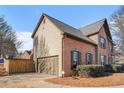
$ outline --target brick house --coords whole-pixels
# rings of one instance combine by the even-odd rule
[[[26,50],[22,53],[18,53],[16,56],[17,59],[33,59],[33,50]]]
[[[86,26],[79,29],[77,29],[58,20],[45,14],[43,14],[40,19],[32,35],[33,41],[33,51],[34,55],[33,56],[33,60],[35,64],[35,68],[37,72],[46,73],[54,75],[62,76],[62,75],[64,71],[64,76],[70,76],[72,73],[71,69],[75,66],[83,64],[106,64],[110,64],[114,62],[113,48],[113,44],[112,39],[106,19],[101,20]]]

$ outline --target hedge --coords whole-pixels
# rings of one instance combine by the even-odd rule
[[[120,64],[107,64],[109,65],[104,65],[105,71],[108,72],[113,72],[118,73],[124,71],[124,66]]]
[[[103,76],[105,74],[104,71],[104,67],[101,65],[79,65],[77,68],[79,72],[79,75],[82,77],[94,77]]]
[[[122,72],[123,70],[123,69],[122,65],[118,64],[111,64],[113,71],[114,72],[119,73],[117,72]]]
[[[111,64],[105,64],[104,66],[105,72],[113,72],[113,69]]]
[[[122,64],[122,71],[124,71],[124,64]]]

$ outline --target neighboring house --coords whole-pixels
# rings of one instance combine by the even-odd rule
[[[77,29],[62,22],[45,14],[43,14],[40,19],[32,35],[33,40],[33,51],[34,55],[33,56],[33,60],[35,64],[35,67],[37,72],[46,73],[54,75],[62,76],[63,73],[65,77],[66,76],[70,76],[72,73],[72,68],[78,65],[85,64],[111,64],[114,57],[113,52],[113,44],[111,36],[107,22],[107,20],[105,19],[99,21],[82,28],[78,29]]]
[[[18,59],[33,59],[33,50],[29,50],[31,51],[27,50],[22,53],[18,53],[16,57]]]

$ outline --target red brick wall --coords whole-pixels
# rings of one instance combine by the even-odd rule
[[[63,55],[64,53],[63,57],[64,56],[63,60],[64,62],[64,66],[65,76],[70,76],[71,74],[71,51],[76,49],[77,50],[81,52],[81,56],[82,64],[86,64],[86,59],[85,59],[87,51],[88,52],[89,52],[94,55],[93,56],[92,59],[93,57],[92,62],[94,65],[96,62],[96,57],[95,48],[97,48],[93,45],[80,40],[77,40],[71,37],[67,36],[65,38],[64,36],[63,42],[64,46],[63,44]]]
[[[101,36],[105,38],[106,40],[106,48],[100,48],[100,45],[98,48],[99,54],[104,55],[106,55],[107,59],[107,62],[110,63],[111,63],[112,59],[111,61],[111,54],[110,56],[111,53],[109,48],[110,44],[112,46],[110,42],[107,37],[108,37],[105,31],[106,30],[104,26],[103,26],[100,32],[99,33],[99,38]],[[109,56],[109,60],[108,62],[108,58]],[[100,58],[99,57],[99,59],[100,59]]]

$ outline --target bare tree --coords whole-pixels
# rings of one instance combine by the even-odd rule
[[[39,46],[40,44],[39,49],[40,53],[39,51],[39,56],[42,57],[48,56],[49,52],[49,49],[46,42],[45,38],[43,36],[40,38],[40,42]]]
[[[10,27],[6,21],[5,21],[3,17],[0,17],[0,56],[1,54],[4,58],[7,54],[9,58],[10,57],[14,57],[16,53],[18,48],[21,46],[22,42],[18,41],[17,42],[17,38],[16,35],[11,26]]]
[[[46,66],[47,68],[46,64],[47,66],[47,62],[49,59],[48,58],[44,58],[42,57],[47,57],[49,53],[49,49],[46,42],[45,38],[42,36],[41,36],[39,44],[40,46],[39,47],[39,51],[38,49],[39,53],[38,56],[41,58],[37,61],[39,62],[38,65],[38,71],[40,72],[47,71]]]
[[[112,33],[114,38],[113,38],[116,44],[116,54],[117,52],[120,53],[124,53],[124,6],[121,6],[120,9],[119,9],[115,12],[112,14],[111,19],[111,25]]]

